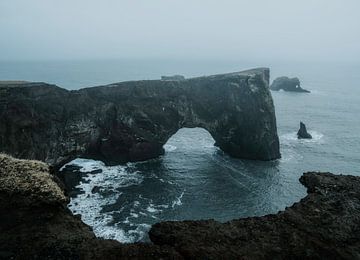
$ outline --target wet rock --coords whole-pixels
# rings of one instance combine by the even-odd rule
[[[97,169],[93,170],[87,173],[90,174],[99,174],[103,172],[102,169]]]
[[[99,193],[101,189],[102,188],[98,186],[94,186],[91,191],[91,193],[95,194],[93,193]]]
[[[269,81],[269,71],[266,67],[242,72],[189,79],[178,81],[155,80],[126,82],[72,91],[65,90],[56,86],[43,83],[0,84],[0,150],[18,158],[33,159],[44,161],[57,168],[77,157],[82,157],[101,160],[108,165],[120,164],[130,161],[140,161],[154,158],[164,153],[163,144],[182,127],[202,127],[209,131],[215,140],[218,147],[233,157],[262,160],[272,160],[280,157],[279,145],[273,101],[268,87]]]
[[[297,135],[298,139],[312,139],[312,138],[311,134],[308,133],[305,125],[303,122],[300,122],[300,129],[298,131]]]
[[[82,167],[75,165],[66,165],[62,170],[61,172],[55,172],[56,176],[61,180],[64,186],[67,195],[71,197],[85,193],[81,189],[77,187],[77,186],[86,174],[80,171]]]
[[[271,90],[277,91],[282,90],[292,92],[298,92],[311,93],[308,90],[301,88],[300,84],[300,80],[297,78],[279,77],[274,80],[270,87]]]

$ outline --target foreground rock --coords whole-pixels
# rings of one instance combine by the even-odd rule
[[[170,248],[157,246],[149,244],[141,244],[123,245],[116,241],[97,239],[89,227],[82,222],[79,217],[74,217],[66,207],[68,200],[59,186],[55,177],[49,174],[49,166],[41,162],[20,160],[1,154],[0,156],[0,259],[120,259],[147,259],[172,258],[176,259],[181,257],[176,251]]]
[[[73,216],[66,206],[68,199],[64,194],[55,177],[49,173],[49,165],[36,161],[17,160],[0,153],[0,259],[183,259],[349,259],[360,259],[360,177],[348,176],[339,176],[328,173],[305,173],[300,180],[308,189],[308,195],[298,203],[278,214],[234,220],[226,223],[222,223],[211,220],[197,221],[165,222],[154,225],[150,232],[150,237],[154,244],[122,244],[116,241],[97,239],[90,228],[77,217]]]
[[[150,238],[156,245],[167,245],[173,247],[184,257],[190,259],[360,259],[360,178],[352,176],[338,176],[328,173],[305,173],[300,180],[307,188],[309,194],[298,203],[275,215],[234,220],[226,223],[221,223],[213,220],[173,222],[165,222],[154,225],[150,232]]]
[[[312,139],[312,138],[311,134],[308,133],[305,125],[303,122],[300,122],[300,129],[298,131],[297,135],[298,139]]]
[[[101,160],[109,164],[117,164],[129,161],[140,161],[156,157],[164,153],[163,144],[182,127],[201,127],[208,130],[222,150],[235,157],[242,158],[264,160],[280,158],[279,145],[273,101],[268,87],[269,81],[269,69],[256,69],[243,72],[190,79],[179,81],[165,81],[159,80],[126,82],[74,91],[69,91],[56,86],[43,83],[0,84],[0,151],[10,154],[18,158],[35,159],[47,162],[51,165],[59,166],[79,156]]]
[[[298,92],[309,93],[311,92],[307,90],[300,87],[300,80],[297,78],[279,77],[274,80],[270,87],[271,90],[277,91],[282,90],[292,92]]]

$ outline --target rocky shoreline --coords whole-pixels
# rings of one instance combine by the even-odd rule
[[[158,246],[150,244],[122,244],[113,240],[105,240],[96,238],[90,227],[83,223],[79,216],[74,216],[66,206],[69,200],[64,194],[64,190],[60,187],[61,183],[54,175],[50,174],[50,169],[47,164],[37,161],[15,159],[0,153],[0,259],[120,259],[157,259],[161,258],[170,259],[182,258],[175,250],[167,246]]]
[[[304,199],[283,211],[276,214],[235,220],[223,223],[212,220],[172,222],[157,223],[153,226],[149,234],[153,243],[122,244],[116,241],[96,238],[91,229],[80,220],[79,216],[73,216],[66,206],[68,199],[65,195],[62,183],[51,173],[48,165],[39,161],[19,160],[1,153],[0,163],[0,259],[169,259],[304,259],[360,259],[360,177],[311,172],[303,175],[300,180],[307,188],[308,194]]]

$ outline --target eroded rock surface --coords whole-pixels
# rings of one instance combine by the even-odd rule
[[[298,92],[311,93],[308,90],[301,88],[299,79],[295,77],[296,78],[290,78],[283,76],[285,77],[280,77],[275,79],[272,84],[271,83],[270,89],[276,91],[282,90],[292,92]]]
[[[213,220],[195,221],[165,222],[154,225],[150,231],[150,238],[156,245],[167,245],[173,247],[184,257],[190,259],[360,259],[360,178],[353,176],[335,175],[328,173],[320,173],[310,172],[304,174],[299,181],[307,187],[308,195],[298,203],[275,215],[270,215],[240,219],[222,223]]]
[[[19,158],[34,159],[44,161],[52,165],[59,166],[76,157],[82,156],[101,160],[108,164],[116,164],[131,161],[140,161],[156,157],[164,153],[163,144],[182,127],[202,127],[209,131],[221,149],[232,156],[240,158],[264,160],[280,158],[279,145],[273,101],[268,87],[269,81],[269,70],[261,68],[242,72],[189,79],[180,81],[165,81],[159,80],[126,82],[72,91],[44,83],[0,84],[0,150]]]

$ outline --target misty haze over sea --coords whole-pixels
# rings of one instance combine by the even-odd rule
[[[202,128],[181,129],[167,141],[164,156],[146,161],[108,167],[100,161],[77,158],[61,171],[71,184],[69,209],[91,227],[98,237],[109,238],[128,243],[149,240],[148,231],[154,223],[171,220],[214,219],[220,221],[277,213],[306,196],[306,188],[298,181],[304,172],[317,171],[360,176],[360,29],[360,0],[310,0],[298,1],[222,0],[175,1],[161,0],[110,0],[104,1],[82,0],[73,1],[23,0],[0,0],[0,81],[25,81],[50,83],[69,90],[74,90],[125,81],[159,79],[163,76],[182,75],[186,78],[241,71],[258,67],[270,67],[270,83],[279,76],[298,77],[302,87],[312,93],[271,92],[274,103],[282,159],[270,161],[255,161],[232,158],[216,147],[210,134]],[[313,138],[306,140],[296,138],[300,120],[304,122]],[[3,102],[9,116],[14,109]],[[4,134],[11,128],[5,121]],[[78,145],[70,140],[70,147]],[[17,93],[11,97],[17,99]]]
[[[145,162],[131,163],[124,166],[106,167],[100,162],[89,160],[79,159],[72,162],[82,167],[80,171],[84,172],[81,183],[74,183],[83,194],[74,193],[69,207],[75,213],[81,214],[84,221],[93,227],[98,236],[117,239],[124,242],[130,242],[147,239],[145,235],[151,224],[165,220],[200,219],[212,218],[223,221],[235,218],[273,213],[281,210],[304,197],[306,193],[305,188],[297,181],[303,172],[317,170],[348,174],[359,175],[360,126],[359,117],[360,112],[359,63],[308,63],[284,62],[261,64],[236,61],[192,61],[130,60],[125,61],[109,60],[93,61],[0,62],[0,78],[50,82],[69,89],[75,89],[128,80],[143,79],[158,79],[162,75],[182,74],[188,77],[243,70],[261,65],[271,67],[271,80],[280,75],[299,76],[303,87],[310,90],[311,94],[304,94],[284,92],[271,92],[274,100],[281,147],[282,159],[270,162],[253,161],[233,159],[212,145],[214,141],[205,129],[182,129],[170,139],[165,147],[166,151],[165,156]],[[310,132],[313,136],[313,140],[297,140],[296,133],[300,119],[306,123]],[[85,172],[102,169],[104,174],[92,175]],[[95,186],[98,192],[92,192]]]

